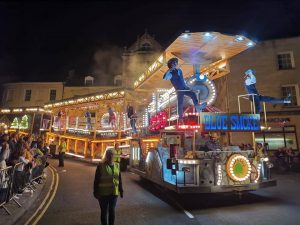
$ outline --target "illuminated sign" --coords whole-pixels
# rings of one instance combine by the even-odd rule
[[[98,132],[98,130],[96,136],[99,137],[114,138],[118,136],[118,133],[116,132]]]
[[[234,114],[214,113],[202,113],[201,116],[201,120],[204,125],[204,130],[207,131],[260,131],[260,115],[258,114]]]

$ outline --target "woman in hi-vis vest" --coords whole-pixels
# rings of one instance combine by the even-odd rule
[[[101,225],[114,225],[115,215],[115,208],[119,194],[123,199],[123,192],[121,176],[119,165],[119,163],[114,163],[114,149],[107,149],[104,155],[103,161],[98,165],[96,170],[94,184],[94,198],[98,199],[101,211]],[[108,216],[108,221],[107,219]]]

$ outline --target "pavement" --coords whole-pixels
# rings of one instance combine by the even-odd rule
[[[161,188],[129,172],[122,173],[124,189],[124,198],[119,198],[117,203],[116,212],[116,225],[181,225],[183,224],[192,225],[264,225],[268,224],[272,225],[283,224],[300,225],[298,213],[300,210],[300,173],[290,173],[282,175],[272,175],[278,182],[278,186],[269,188],[263,189],[240,196],[232,194],[214,194],[180,195]],[[58,161],[53,159],[49,162],[56,170],[59,177],[59,181],[57,189],[50,204],[45,208],[44,213],[37,221],[37,224],[44,225],[52,224],[61,225],[87,225],[100,224],[100,210],[98,202],[93,196],[93,183],[96,166],[92,164],[68,159],[65,162],[65,169],[57,168]],[[19,224],[26,224],[21,219]],[[39,205],[37,200],[35,206]],[[44,198],[40,197],[40,201]]]

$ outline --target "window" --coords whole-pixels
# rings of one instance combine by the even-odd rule
[[[56,90],[55,89],[51,89],[50,92],[50,101],[55,101],[56,99]]]
[[[122,86],[122,80],[116,80],[116,84],[114,85],[118,86]]]
[[[278,127],[277,131],[265,131],[258,133],[255,134],[255,141],[257,142],[264,143],[262,142],[268,143],[270,151],[271,150],[277,150],[278,148],[285,147],[290,148],[290,147],[295,150],[298,149],[297,136],[296,138],[295,126],[286,126],[284,127]]]
[[[297,106],[299,101],[299,90],[298,85],[283,85],[282,88],[282,94],[285,99],[290,93],[291,95],[291,103],[286,103],[283,105],[288,106]]]
[[[31,99],[31,90],[25,90],[25,99],[23,100],[27,101],[30,101]]]
[[[278,53],[277,55],[278,65],[278,69],[281,70],[291,69],[295,68],[293,53],[294,52],[281,52],[283,53]]]
[[[85,79],[85,85],[88,86],[92,86],[94,81],[94,77],[90,76],[86,76]]]
[[[286,147],[288,148],[297,149],[297,143],[296,134],[294,133],[286,133],[285,135]]]
[[[269,149],[275,150],[279,148],[285,147],[285,143],[284,134],[282,133],[265,133],[265,142],[269,144]]]

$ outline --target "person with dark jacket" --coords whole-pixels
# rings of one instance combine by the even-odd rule
[[[134,109],[132,105],[128,105],[127,108],[127,117],[128,117],[130,121],[130,125],[132,129],[132,131],[135,135],[137,133],[136,124],[137,116]]]
[[[123,199],[123,191],[121,175],[119,165],[119,163],[114,163],[114,149],[107,149],[104,155],[103,162],[99,163],[96,170],[94,182],[94,196],[99,202],[100,207],[101,211],[101,225],[114,225],[115,217],[115,208],[117,200],[119,194]],[[107,219],[108,216],[108,221]]]

